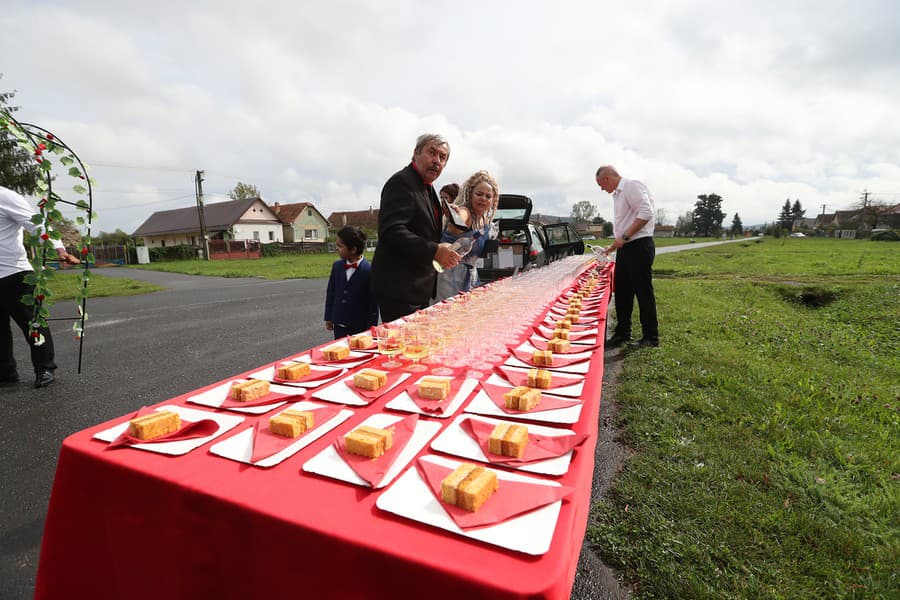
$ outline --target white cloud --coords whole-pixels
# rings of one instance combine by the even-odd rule
[[[9,35],[0,40],[0,54],[17,58],[3,66],[2,89],[16,88],[21,117],[51,127],[93,165],[99,184],[97,198],[101,229],[133,229],[153,210],[191,204],[194,170],[205,170],[209,198],[221,198],[239,179],[257,185],[268,202],[314,201],[323,213],[377,206],[383,181],[409,160],[416,134],[439,130],[452,142],[452,157],[439,186],[485,168],[498,177],[502,191],[530,194],[539,213],[568,214],[572,203],[588,199],[611,218],[611,202],[595,185],[592,174],[601,163],[615,163],[625,175],[646,181],[671,221],[692,207],[698,193],[720,193],[729,216],[738,211],[746,225],[774,219],[785,198],[798,198],[811,211],[849,207],[863,189],[899,193],[900,83],[894,73],[900,54],[900,5],[890,1],[788,3],[765,0],[751,4],[660,0],[630,5],[608,2],[510,3],[441,0],[427,5],[406,0],[373,4],[354,1],[252,4],[242,2],[116,3],[83,0],[54,6],[20,2],[0,14],[3,31],[47,32],[43,38]]]

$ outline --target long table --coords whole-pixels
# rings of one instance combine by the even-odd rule
[[[385,512],[374,505],[384,490],[373,490],[306,473],[301,466],[372,413],[384,412],[384,399],[365,407],[353,407],[354,415],[335,430],[273,468],[263,469],[211,455],[207,444],[182,456],[173,457],[129,448],[105,451],[106,443],[91,438],[122,418],[70,435],[62,444],[47,516],[36,585],[36,599],[77,598],[351,598],[556,599],[569,597],[588,518],[603,369],[603,345],[593,354],[582,392],[583,409],[579,421],[570,428],[589,437],[575,452],[566,474],[549,478],[576,489],[562,504],[549,551],[535,557],[472,540]],[[183,405],[196,390],[159,404]],[[613,265],[601,272],[610,290]],[[247,416],[247,422],[267,416]],[[443,428],[453,419],[439,420]],[[600,314],[606,318],[606,300]],[[427,446],[420,454],[434,453]],[[603,323],[598,337],[602,345]]]

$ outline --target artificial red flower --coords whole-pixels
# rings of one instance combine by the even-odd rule
[[[32,331],[31,333],[31,337],[36,339],[40,335],[38,331]]]
[[[45,299],[45,295],[41,294],[38,294],[38,295],[34,297],[39,301],[43,301]]]
[[[41,234],[41,239],[45,241],[49,239],[49,235],[46,233]]]
[[[84,256],[85,255],[88,253],[88,248],[86,247],[82,247],[81,252]]]
[[[38,156],[35,157],[36,162],[41,163],[42,163],[42,158],[41,158]]]
[[[48,140],[53,140],[54,138],[53,134],[49,133],[48,132],[47,136],[46,136]]]

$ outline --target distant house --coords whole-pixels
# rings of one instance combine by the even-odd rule
[[[816,227],[817,222],[817,218],[807,218],[803,217],[795,220],[793,225],[794,231],[803,230],[810,230]]]
[[[825,229],[831,226],[834,222],[835,214],[833,213],[823,213],[816,216],[814,226],[817,229]]]
[[[670,225],[655,225],[653,236],[661,238],[671,238],[675,236],[675,227]]]
[[[283,238],[286,243],[299,242],[313,242],[320,243],[325,242],[328,235],[329,222],[311,203],[305,202],[282,205],[276,201],[271,209],[281,221],[283,229]]]
[[[353,226],[373,232],[377,232],[379,210],[371,207],[367,210],[349,211],[339,211],[331,213],[328,220],[335,231],[345,226]]]
[[[263,201],[257,197],[247,199],[207,204],[204,211],[207,233],[211,239],[240,240],[254,240],[264,243],[283,242],[282,223]],[[134,238],[141,238],[147,247],[163,247],[182,244],[197,246],[201,245],[201,239],[198,210],[195,206],[186,208],[155,212],[132,234]]]

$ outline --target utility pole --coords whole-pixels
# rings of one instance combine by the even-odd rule
[[[201,244],[204,260],[210,260],[209,243],[205,220],[205,209],[203,203],[203,197],[202,184],[204,171],[198,170],[195,176],[195,188],[201,239]]]
[[[821,214],[824,215],[826,210],[827,204],[822,204],[821,206],[822,210]]]

